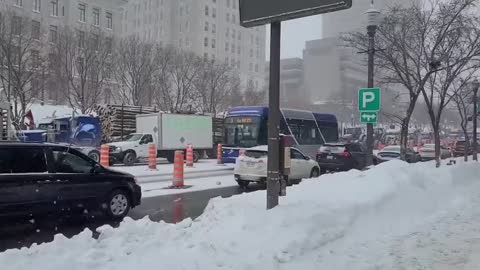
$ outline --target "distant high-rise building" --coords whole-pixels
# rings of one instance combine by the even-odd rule
[[[252,28],[241,27],[239,21],[239,9],[238,0],[132,0],[123,6],[122,23],[122,36],[136,35],[143,40],[158,43],[165,46],[170,45],[187,51],[191,51],[203,58],[227,63],[239,71],[240,77],[244,86],[251,85],[259,89],[264,87],[265,54],[266,30],[264,26]]]

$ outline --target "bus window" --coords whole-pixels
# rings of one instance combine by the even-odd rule
[[[319,145],[324,144],[323,139],[318,129],[315,121],[313,120],[291,119],[287,119],[288,125],[293,135],[297,141],[299,145]]]
[[[338,131],[337,127],[333,126],[320,126],[320,129],[324,137],[326,142],[337,142],[338,140]]]

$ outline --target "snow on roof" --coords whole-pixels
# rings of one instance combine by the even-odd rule
[[[73,110],[71,107],[64,105],[51,105],[47,104],[43,105],[37,103],[31,105],[29,109],[31,110],[36,124],[47,123],[51,122],[53,119],[61,117],[71,117]]]

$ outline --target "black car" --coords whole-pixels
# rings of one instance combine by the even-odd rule
[[[320,167],[321,173],[324,173],[328,171],[347,171],[353,169],[358,169],[360,170],[366,168],[366,151],[363,145],[359,143],[327,143],[320,148],[317,154],[316,159]],[[375,156],[373,162],[375,165],[377,162]]]
[[[63,215],[68,213],[83,212],[87,210],[102,210],[110,219],[121,219],[127,215],[130,209],[140,204],[141,196],[141,190],[132,175],[113,171],[105,168],[79,151],[69,147],[49,144],[9,143],[2,142],[0,146],[0,217],[39,217],[49,215]]]

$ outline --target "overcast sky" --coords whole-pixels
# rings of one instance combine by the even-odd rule
[[[321,15],[316,15],[318,16],[313,16],[299,19],[282,22],[282,29],[281,58],[285,58],[298,57],[302,58],[303,54],[303,50],[305,46],[305,41],[317,39],[321,38]],[[267,25],[267,32],[266,55],[267,61],[269,60],[270,32],[270,27],[271,26]]]

